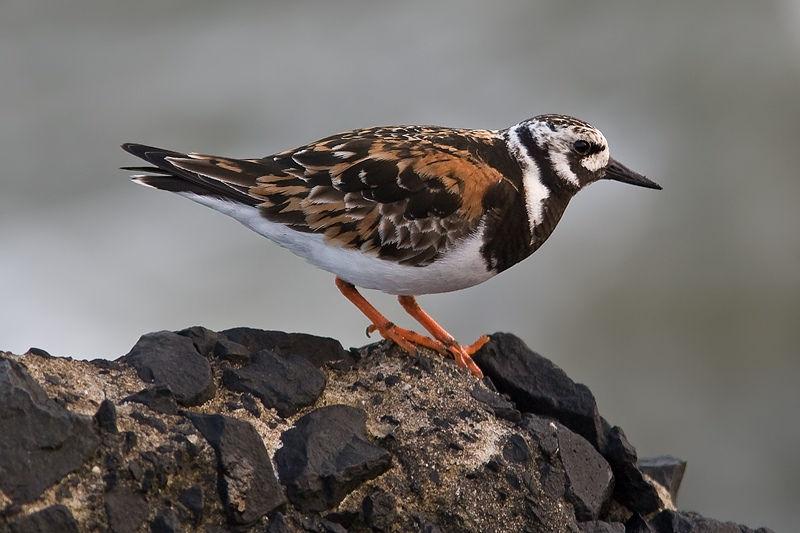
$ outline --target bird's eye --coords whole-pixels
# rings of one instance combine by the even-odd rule
[[[588,155],[591,150],[591,144],[585,140],[580,139],[575,141],[573,145],[573,150],[577,153],[581,155]]]

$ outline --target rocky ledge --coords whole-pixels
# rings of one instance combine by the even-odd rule
[[[668,456],[640,460],[622,430],[600,417],[592,392],[510,334],[497,333],[475,358],[488,377],[481,382],[432,353],[409,357],[385,342],[346,351],[337,340],[308,335],[240,328],[217,332],[197,327],[175,332],[163,331],[144,335],[128,354],[114,361],[61,359],[34,348],[21,357],[0,352],[0,530],[15,532],[90,531],[136,532],[219,531],[303,532],[390,531],[448,532],[453,531],[641,532],[749,532],[749,528],[676,510],[675,499],[686,463]]]

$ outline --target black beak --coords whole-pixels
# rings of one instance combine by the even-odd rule
[[[632,170],[612,158],[609,161],[606,170],[605,178],[642,187],[660,190],[663,189],[659,184]]]

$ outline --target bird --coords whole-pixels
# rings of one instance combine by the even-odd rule
[[[417,296],[455,291],[480,284],[529,257],[549,238],[574,194],[596,181],[611,180],[652,189],[662,189],[658,184],[610,157],[608,141],[601,131],[589,123],[565,114],[542,114],[502,129],[469,129],[415,125],[375,127],[347,131],[265,157],[246,159],[174,151],[128,142],[121,147],[151,166],[122,168],[136,173],[130,179],[141,185],[172,192],[230,216],[252,230],[335,276],[336,287],[371,321],[366,334],[376,332],[412,355],[422,346],[452,358],[479,379],[483,373],[471,358],[490,338],[484,334],[470,345],[462,345],[416,303]],[[430,337],[392,323],[361,294],[358,288],[378,290],[396,296],[402,308],[427,331]]]

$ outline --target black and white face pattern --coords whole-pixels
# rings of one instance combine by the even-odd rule
[[[557,176],[569,186],[581,188],[603,177],[609,160],[608,143],[601,131],[589,124],[569,116],[555,115],[543,115],[533,118],[527,125],[536,143],[548,152],[550,162]]]
[[[511,129],[529,158],[538,166],[541,181],[551,188],[558,186],[575,191],[603,177],[609,161],[609,152],[607,140],[598,129],[587,123],[573,117],[562,115],[541,115],[518,124]]]

